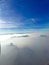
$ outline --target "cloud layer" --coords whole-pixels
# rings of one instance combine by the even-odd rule
[[[20,34],[17,35],[17,34],[14,34],[15,36],[17,36],[17,37],[14,37],[12,36],[13,38],[8,39],[7,41],[2,42],[5,44],[5,42],[6,42],[7,45],[6,46],[5,45],[2,47],[2,55],[0,60],[0,63],[1,65],[7,65],[8,64],[8,65],[15,65],[18,64],[18,65],[27,65],[28,64],[28,65],[44,65],[47,64],[49,60],[49,38],[45,37],[45,35],[47,36],[47,34],[44,35],[44,37],[42,37],[40,36],[41,34],[38,33],[34,33],[34,34],[33,33],[32,34],[21,34],[21,35]],[[29,37],[22,37],[22,36],[29,35]],[[11,45],[11,42],[13,43],[13,45]],[[18,36],[20,36],[20,38],[18,38]],[[38,34],[37,37],[36,34]],[[9,43],[7,44],[7,42]],[[12,40],[10,41],[10,40]],[[42,33],[43,34],[43,33]],[[49,35],[49,34],[48,34]],[[9,41],[8,40],[9,40]],[[15,44],[14,44],[15,43]]]

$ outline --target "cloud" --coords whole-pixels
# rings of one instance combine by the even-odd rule
[[[31,37],[30,36],[30,34],[3,34],[5,35],[0,35],[0,41],[5,41],[9,39],[21,38]]]
[[[45,63],[47,63],[47,61],[49,61],[49,38],[45,37],[46,34],[46,36],[49,35],[48,31],[47,32],[45,31],[44,33],[42,30],[41,32],[38,31],[38,32],[35,32],[35,33],[30,33],[30,34],[12,34],[12,35],[10,35],[10,38],[12,36],[12,37],[15,36],[17,37],[20,36],[20,38],[12,38],[5,41],[5,42],[3,42],[4,45],[6,43],[7,44],[8,43],[8,44],[12,42],[14,45],[17,45],[15,46],[16,48],[13,47],[11,46],[12,47],[8,46],[4,49],[4,46],[2,50],[4,49],[4,52],[6,55],[5,56],[3,55],[3,57],[1,55],[2,59],[0,59],[2,62],[0,63],[0,65],[43,65],[43,64],[45,65]],[[29,35],[29,37],[26,38],[21,37],[21,36]],[[40,35],[43,35],[45,38],[40,37]],[[6,52],[8,53],[6,54]],[[19,46],[17,47],[17,46]],[[18,48],[18,47],[20,47]],[[32,60],[34,60],[32,61]],[[3,61],[5,61],[3,62]],[[9,36],[9,35],[8,35]],[[5,37],[4,37],[5,38]],[[1,39],[1,38],[0,39]],[[26,44],[26,45],[25,44]],[[3,52],[3,51],[2,52]],[[28,63],[29,62],[29,63]]]
[[[44,48],[43,49],[48,51],[46,54],[45,51],[41,50],[40,49],[39,45],[37,50],[35,46],[33,49],[29,47],[18,48],[17,46],[13,47],[15,46],[5,46],[3,50],[2,48],[2,52],[4,52],[3,57],[1,55],[0,61],[1,61],[0,65],[39,65],[37,64],[42,65],[40,64],[44,65],[43,64],[45,65],[47,62],[49,58],[49,50],[48,50]],[[36,44],[36,46],[37,46],[37,45]],[[42,48],[42,47],[41,46],[41,48]],[[5,54],[5,55],[4,56],[4,54]],[[43,63],[43,61],[44,61],[44,62]]]
[[[29,34],[20,34],[18,35],[14,35],[10,38],[20,38],[25,37],[23,38],[28,37],[29,37]]]
[[[40,37],[49,37],[46,35],[40,35]]]
[[[22,24],[24,23],[19,22],[7,21],[0,20],[0,28],[19,28],[24,25]]]
[[[29,35],[23,35],[21,36],[17,36],[20,37],[29,37]]]

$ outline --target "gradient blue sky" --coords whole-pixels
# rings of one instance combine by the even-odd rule
[[[37,30],[45,29],[49,29],[49,0],[0,0],[0,33],[20,33],[25,32],[28,31],[26,32]]]

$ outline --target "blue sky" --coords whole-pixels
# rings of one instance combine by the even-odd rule
[[[38,30],[45,29],[49,29],[49,0],[0,0],[0,33],[6,33],[4,32],[9,33],[16,33],[16,32],[20,33],[28,31]]]

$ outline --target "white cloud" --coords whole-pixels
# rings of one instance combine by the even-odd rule
[[[18,46],[19,47],[26,46],[30,46],[34,47],[35,46],[39,46],[45,43],[45,44],[49,42],[49,38],[49,33],[47,34],[45,30],[45,34],[44,32],[40,32],[38,31],[37,33],[37,31],[33,33],[20,34],[12,34],[4,35],[0,35],[0,40],[3,45],[5,44],[6,45],[12,43]],[[48,35],[48,36],[48,37],[43,38],[45,37],[40,37],[40,35],[44,35]],[[27,35],[29,37],[23,37]],[[49,31],[48,32],[47,30],[48,33]]]

